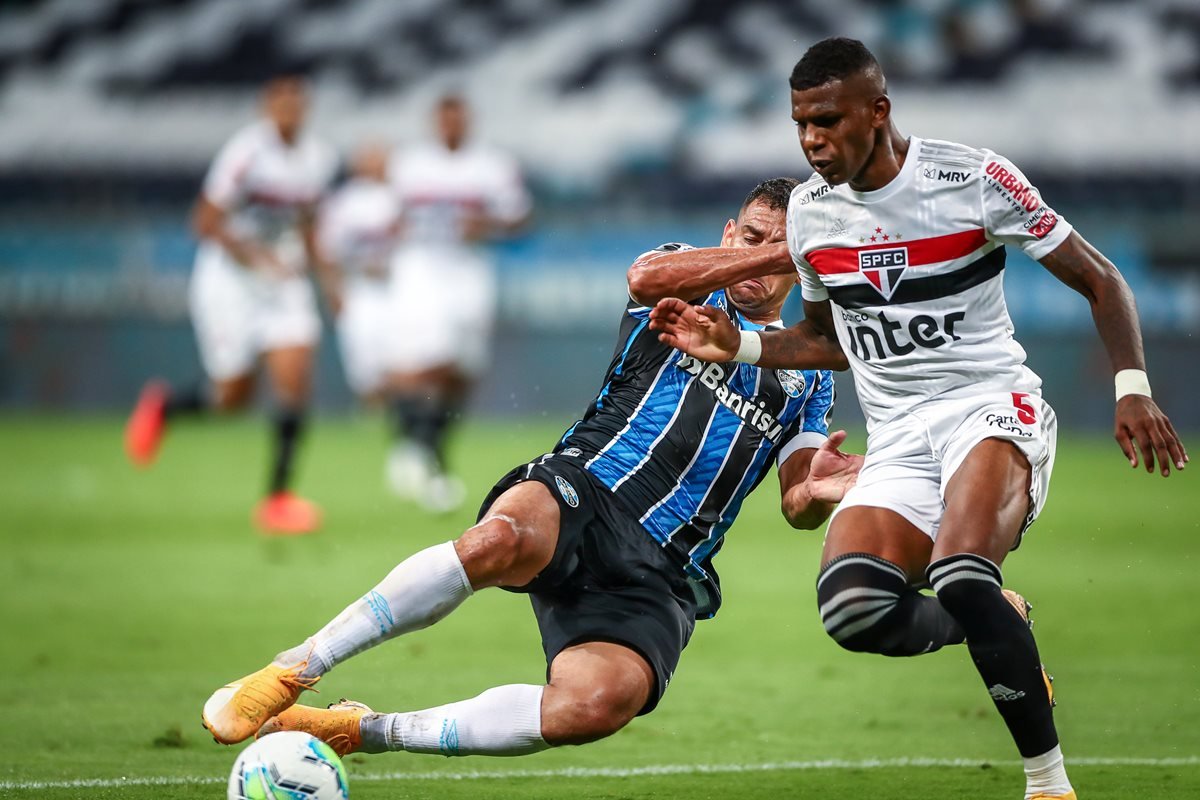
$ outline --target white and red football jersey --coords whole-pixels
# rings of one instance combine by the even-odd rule
[[[399,198],[404,221],[403,240],[406,246],[451,250],[466,248],[462,233],[466,215],[483,213],[504,221],[517,222],[529,212],[531,201],[516,162],[507,155],[483,146],[468,145],[453,151],[438,143],[399,149],[389,165],[391,182]]]
[[[332,180],[337,167],[336,152],[323,142],[303,133],[292,146],[284,142],[272,121],[260,120],[241,129],[222,147],[209,170],[203,186],[204,197],[227,213],[227,224],[235,236],[246,237],[267,245],[277,244],[287,236],[296,233],[301,214],[318,202]]]
[[[321,208],[318,230],[318,239],[325,254],[336,262],[349,279],[366,278],[381,278],[386,275],[395,243],[395,225],[398,217],[399,203],[390,186],[384,182],[356,178],[349,181],[335,192]]]
[[[1049,207],[1016,167],[991,151],[948,142],[913,137],[901,171],[888,185],[872,192],[856,192],[845,184],[831,187],[816,175],[793,191],[788,208],[787,237],[806,301],[829,300],[840,343],[850,362],[868,430],[928,398],[961,396],[988,390],[1037,392],[1042,381],[1024,365],[1025,352],[1015,340],[1002,289],[1006,245],[1017,245],[1034,260],[1044,257],[1067,238],[1073,228]]]

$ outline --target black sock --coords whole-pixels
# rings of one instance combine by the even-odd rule
[[[395,398],[392,403],[392,414],[397,436],[403,436],[420,445],[433,455],[439,469],[444,470],[446,465],[445,448],[447,435],[450,424],[457,415],[457,407],[438,396],[402,395]]]
[[[164,416],[168,419],[180,414],[196,414],[208,409],[211,404],[209,388],[203,383],[194,383],[182,389],[171,389],[164,406]]]
[[[875,555],[864,553],[848,553],[833,559],[822,569],[818,579],[817,596],[823,623],[829,635],[843,647],[854,652],[868,652],[891,656],[912,656],[935,651],[946,645],[962,643],[964,637],[962,629],[936,598],[922,594],[909,586],[907,576],[899,566]]]
[[[274,421],[275,441],[274,459],[270,483],[270,492],[274,494],[286,491],[290,485],[297,442],[304,429],[304,417],[302,412],[285,408],[277,413]]]
[[[926,573],[943,605],[958,621],[965,632],[972,659],[1023,757],[1041,756],[1059,744],[1035,639],[1027,624],[1001,593],[1002,580],[999,568],[987,559],[972,554],[958,554],[931,563]]]

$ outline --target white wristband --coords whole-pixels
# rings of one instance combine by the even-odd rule
[[[1125,369],[1117,372],[1114,379],[1116,400],[1120,400],[1125,396],[1132,394],[1143,395],[1151,398],[1151,391],[1146,372],[1138,369]]]
[[[758,332],[748,331],[740,331],[740,344],[733,360],[737,362],[752,364],[756,364],[762,356],[762,349],[761,336]]]

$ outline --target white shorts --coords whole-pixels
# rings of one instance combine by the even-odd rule
[[[885,423],[870,434],[864,464],[856,482],[833,514],[855,506],[880,507],[895,511],[935,541],[945,508],[944,497],[946,486],[974,446],[988,438],[1006,439],[1018,447],[1031,464],[1030,509],[1023,530],[1039,515],[1046,499],[1054,460],[1057,424],[1053,409],[1037,394],[984,392],[972,398],[929,400]]]
[[[220,382],[251,373],[261,352],[288,347],[314,345],[319,341],[320,323],[311,282],[303,274],[285,278],[274,278],[244,268],[217,246],[201,245],[189,287],[189,306],[198,341],[202,362],[209,377]]]
[[[478,257],[469,254],[453,260],[435,259],[424,253],[410,254],[400,252],[393,261],[390,285],[390,303],[392,318],[389,324],[388,367],[395,372],[415,372],[442,366],[453,366],[469,376],[477,376],[489,363],[497,293],[494,273],[491,266]]]
[[[388,330],[391,314],[387,284],[381,281],[365,279],[347,282],[343,298],[343,306],[337,321],[338,340],[344,369],[350,387],[358,396],[367,395],[382,389],[387,369],[386,349],[388,342]]]

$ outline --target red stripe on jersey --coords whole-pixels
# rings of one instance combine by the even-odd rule
[[[859,253],[865,251],[906,248],[908,252],[907,265],[915,266],[945,262],[969,255],[987,243],[985,231],[980,228],[967,231],[922,239],[870,245],[854,248],[828,248],[811,251],[804,256],[819,275],[827,275],[859,272]]]

